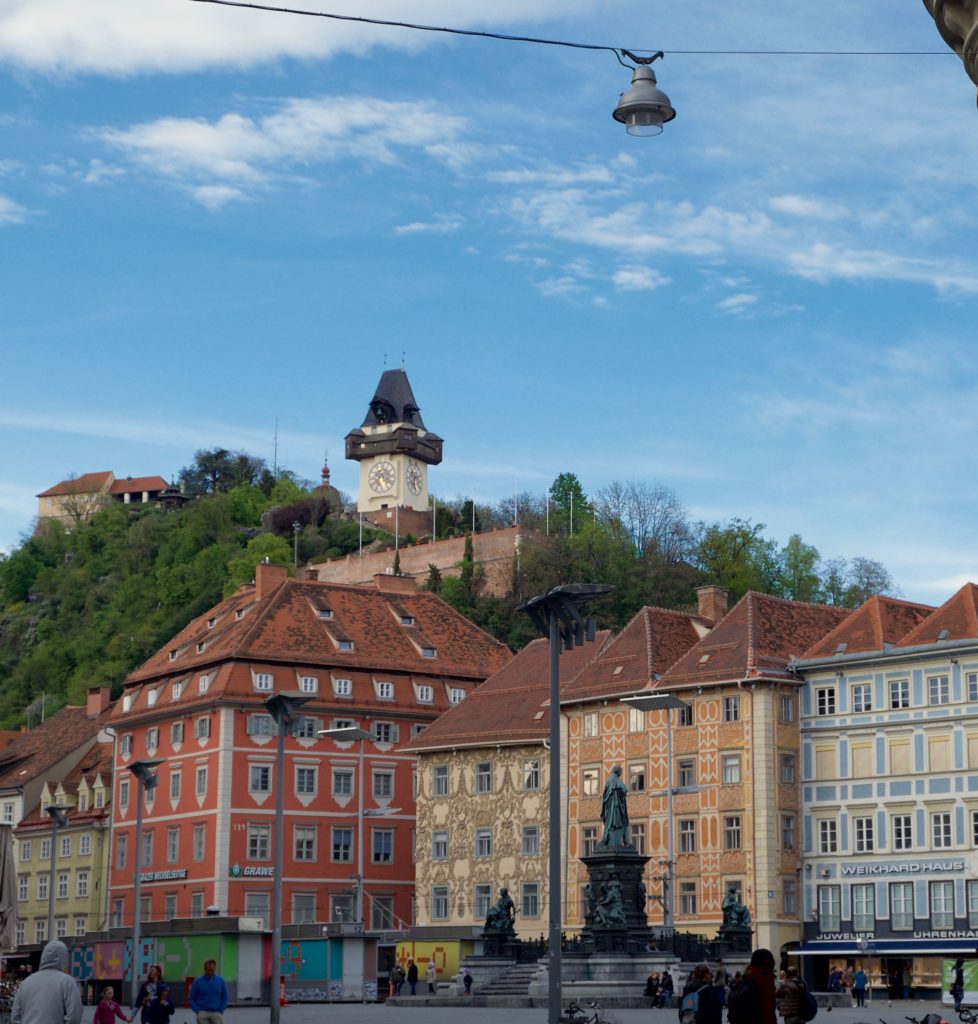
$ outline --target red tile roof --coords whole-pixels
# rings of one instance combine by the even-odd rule
[[[803,659],[830,657],[837,655],[881,651],[885,646],[899,643],[905,635],[916,627],[934,611],[933,606],[914,603],[879,595],[874,595],[802,655]]]
[[[84,494],[95,493],[105,490],[113,476],[112,471],[103,471],[83,474],[73,479],[66,479],[35,496],[44,497],[72,494]]]
[[[818,642],[822,637],[851,614],[850,610],[790,601],[749,591],[707,637],[697,643],[662,676],[657,688],[679,687],[752,678],[794,678],[787,670],[787,663]]]
[[[60,783],[67,797],[74,801],[74,806],[69,815],[70,824],[75,825],[108,817],[112,788],[114,743],[110,742],[97,742],[83,757],[81,761],[64,779],[51,778],[49,788],[53,794]],[[88,811],[77,810],[77,797],[80,785],[83,779],[92,787],[99,775],[106,788],[106,803],[102,808],[94,808],[90,802]],[[43,807],[39,804],[27,812],[19,825],[29,829],[50,828],[51,820]]]
[[[17,738],[0,752],[0,790],[20,787],[49,770],[74,751],[94,741],[101,726],[106,723],[110,711],[96,718],[88,718],[86,706],[66,706],[35,728]]]
[[[145,491],[158,491],[169,487],[168,483],[161,476],[128,477],[124,479],[116,479],[109,490],[109,494],[141,493]]]
[[[969,582],[919,624],[904,635],[896,646],[901,648],[934,643],[944,640],[949,641],[978,638],[978,585]]]
[[[633,693],[653,685],[654,681],[705,635],[711,625],[708,620],[681,612],[646,606],[633,617],[614,641],[562,689],[562,704]]]
[[[297,690],[297,673],[303,669],[352,679],[356,706],[377,702],[372,677],[394,674],[444,685],[452,682],[480,683],[513,657],[507,647],[466,619],[432,593],[393,593],[372,587],[287,579],[259,599],[254,586],[247,586],[197,618],[125,680],[134,712],[149,708],[147,693],[161,682],[189,681],[195,674],[214,673],[207,694],[200,696],[196,686],[188,686],[180,701],[212,702],[219,694],[255,694],[251,671],[280,672],[274,690]],[[352,642],[352,650],[340,650],[341,642]],[[414,620],[407,625],[401,623],[402,613]],[[434,649],[434,657],[424,657],[424,648]],[[120,701],[114,717],[123,715]]]
[[[540,639],[529,643],[505,666],[474,691],[460,704],[446,712],[408,745],[407,750],[417,752],[455,747],[539,742],[549,734],[548,710],[550,667],[548,640]],[[560,659],[561,688],[571,685],[578,674],[606,649],[611,637],[609,631],[599,631],[594,642],[562,652]]]

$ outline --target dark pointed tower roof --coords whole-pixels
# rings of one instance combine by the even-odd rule
[[[383,372],[362,426],[374,426],[391,423],[407,423],[422,430],[426,429],[423,422],[406,373],[402,368]]]

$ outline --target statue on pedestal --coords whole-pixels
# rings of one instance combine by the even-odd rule
[[[615,765],[606,782],[602,797],[601,819],[604,825],[604,832],[599,845],[603,847],[620,847],[630,845],[629,828],[629,820],[627,808],[627,789],[621,778],[622,770],[620,765]]]
[[[722,903],[723,921],[724,927],[733,928],[750,928],[751,918],[749,911],[738,899],[735,888],[730,886]]]
[[[515,905],[505,886],[499,890],[499,897],[496,904],[489,909],[484,928],[484,932],[515,932]]]
[[[606,883],[601,897],[595,906],[594,913],[594,926],[599,927],[625,928],[626,922],[621,885],[617,879],[613,879]]]

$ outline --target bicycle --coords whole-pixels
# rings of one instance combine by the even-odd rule
[[[587,1005],[594,1012],[590,1015],[575,1002],[571,1001],[563,1012],[561,1020],[565,1024],[613,1024],[608,1018],[602,1016],[603,1008],[596,1001],[589,1001]]]
[[[978,1024],[978,1016],[972,1008],[962,1006],[957,1012],[960,1021],[964,1024]]]

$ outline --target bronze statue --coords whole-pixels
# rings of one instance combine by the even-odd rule
[[[619,847],[629,845],[629,821],[627,809],[627,789],[621,778],[622,772],[621,766],[614,765],[604,787],[602,798],[601,820],[604,824],[604,832],[599,845],[609,847]]]
[[[490,908],[484,927],[485,931],[507,932],[515,930],[515,905],[505,886],[499,889],[499,897],[496,904]]]
[[[625,927],[626,925],[621,886],[617,879],[613,879],[605,884],[602,895],[595,908],[594,915],[594,923],[596,927]]]
[[[640,913],[644,913],[647,902],[647,891],[643,881],[639,879],[637,887],[637,897],[638,909]]]
[[[723,925],[727,927],[749,928],[751,924],[751,917],[749,911],[737,898],[735,887],[730,886],[722,903]]]

